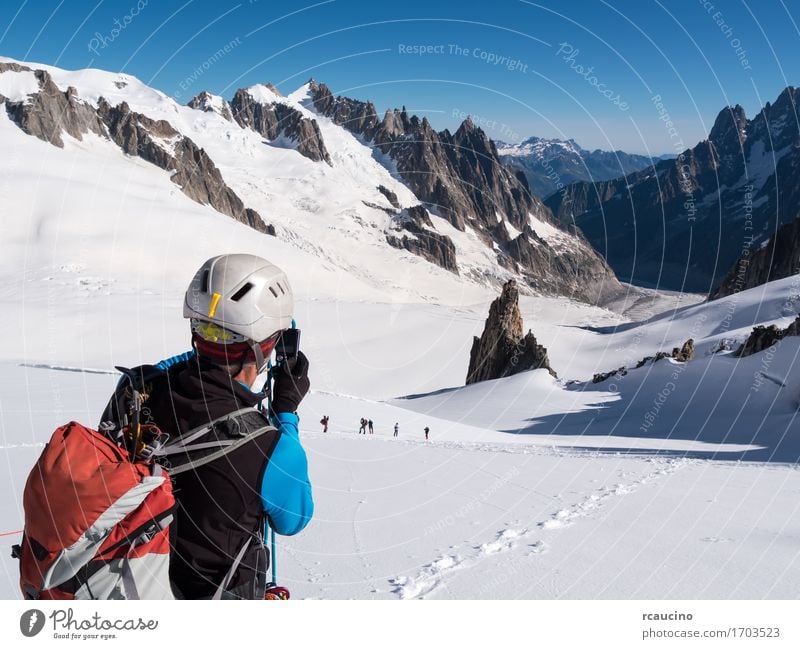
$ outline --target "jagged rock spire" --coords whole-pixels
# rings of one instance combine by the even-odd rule
[[[546,369],[555,378],[556,374],[550,366],[547,350],[539,344],[530,329],[523,337],[523,322],[518,303],[519,294],[516,282],[512,279],[504,284],[501,295],[492,302],[482,335],[474,338],[471,352],[466,384],[514,375],[520,372],[540,368]]]

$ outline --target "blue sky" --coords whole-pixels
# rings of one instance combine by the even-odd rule
[[[4,0],[0,23],[0,55],[74,69],[88,66],[130,73],[184,102],[203,89],[230,97],[238,87],[271,81],[287,93],[312,77],[328,84],[335,93],[374,101],[379,111],[398,106],[428,117],[436,129],[455,128],[468,113],[495,139],[511,141],[534,135],[575,139],[584,147],[667,154],[705,138],[720,108],[739,102],[752,117],[766,101],[773,101],[785,86],[798,84],[800,73],[800,3],[787,0],[539,0],[358,2],[351,0],[305,0],[301,2],[173,0]],[[674,123],[672,133],[661,120],[656,102]]]

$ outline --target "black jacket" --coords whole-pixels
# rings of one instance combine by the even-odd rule
[[[244,543],[255,534],[264,534],[264,512],[261,494],[262,477],[280,436],[279,430],[272,429],[212,462],[173,476],[174,491],[178,505],[173,537],[170,574],[176,596],[187,599],[210,598],[223,580]],[[174,441],[181,435],[235,411],[257,405],[259,397],[219,368],[192,357],[188,361],[172,367],[149,385],[149,395],[143,405],[143,418],[150,418]],[[263,588],[269,557],[262,543],[252,543],[228,588],[236,596],[244,598],[263,597]],[[114,402],[113,398],[102,419],[120,420],[108,413]]]

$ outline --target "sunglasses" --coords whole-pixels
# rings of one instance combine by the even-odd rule
[[[275,348],[283,333],[283,330],[277,332],[265,340],[260,342],[259,345],[263,359],[263,364],[258,370],[259,373],[263,372],[267,367],[270,358]]]

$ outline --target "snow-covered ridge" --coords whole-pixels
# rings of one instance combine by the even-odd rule
[[[403,230],[402,210],[421,205],[419,199],[397,172],[397,163],[374,146],[315,109],[310,82],[284,97],[273,87],[261,83],[239,91],[233,101],[246,97],[262,110],[244,119],[244,106],[203,92],[186,107],[129,75],[91,69],[69,71],[42,64],[20,64],[47,72],[56,86],[74,101],[99,110],[101,106],[127,105],[130,111],[156,123],[165,122],[178,136],[152,134],[153,145],[169,156],[175,155],[177,143],[190,141],[200,148],[244,207],[225,208],[243,222],[262,221],[289,245],[319,257],[327,270],[334,268],[354,274],[373,287],[396,299],[398,287],[395,270],[403,267],[402,299],[448,301],[455,295],[484,295],[509,277],[518,276],[525,284],[524,270],[499,258],[509,252],[501,245],[486,245],[486,232],[477,232],[473,223],[457,228],[435,214],[426,215],[422,228],[432,235],[422,242],[416,232]],[[34,88],[29,74],[6,72],[0,75],[9,90],[19,98]],[[399,237],[419,241],[407,250],[397,244]],[[554,247],[556,255],[579,249],[577,239],[574,247]],[[443,268],[429,268],[432,260],[443,266],[445,257],[453,259]],[[126,150],[151,162],[140,148]],[[188,195],[204,202],[202,192],[188,191]],[[554,283],[544,281],[541,290],[553,290]],[[123,193],[116,211],[125,213]],[[161,165],[166,172],[174,173],[174,165]],[[595,255],[588,247],[579,254]],[[89,182],[101,174],[89,173]],[[67,140],[68,151],[76,145]],[[533,245],[527,239],[520,245]]]
[[[4,74],[0,75],[0,95],[1,95],[12,101],[25,101],[29,95],[38,92],[39,88],[39,84],[33,72],[25,70],[26,71],[9,71]]]
[[[385,233],[395,228],[391,215],[366,203],[392,208],[378,186],[391,190],[402,207],[419,203],[414,194],[373,157],[370,149],[345,130],[311,113],[301,104],[262,89],[260,97],[289,105],[320,124],[324,136],[335,149],[334,166],[320,165],[302,156],[288,142],[268,142],[258,133],[225,118],[218,109],[209,111],[183,106],[131,76],[95,70],[66,71],[50,66],[20,63],[30,68],[47,70],[60,91],[75,88],[74,100],[98,108],[101,98],[111,106],[127,104],[132,111],[155,121],[163,120],[182,137],[189,138],[210,156],[229,187],[276,229],[282,243],[266,241],[267,248],[288,246],[296,251],[301,276],[314,275],[308,290],[321,296],[334,297],[325,287],[344,272],[355,279],[339,286],[364,284],[350,297],[383,295],[389,300],[473,300],[488,293],[497,276],[506,276],[476,238],[461,235],[457,245],[464,267],[460,278],[409,253],[388,246]],[[63,201],[44,212],[45,223],[67,223],[73,207],[102,203],[102,210],[93,217],[95,237],[114,237],[114,231],[136,232],[143,213],[171,203],[176,188],[151,180],[150,207],[144,209],[130,192],[131,184],[109,179],[108,169],[115,168],[120,179],[139,172],[168,180],[168,174],[122,155],[118,164],[109,165],[106,153],[116,156],[110,143],[85,135],[81,143],[66,135],[62,152],[22,133],[2,110],[0,117],[4,147],[17,153],[3,160],[3,177],[19,179],[33,172],[31,180],[48,178],[49,188],[57,187],[61,177],[70,189],[71,202]],[[6,183],[6,206],[17,205],[18,226],[28,227],[25,215],[37,211],[46,198],[25,182]],[[5,91],[20,100],[39,88],[31,73],[8,72],[0,74]],[[197,211],[190,202],[182,210],[168,209],[171,232],[184,232],[188,241],[194,236],[190,219],[182,223],[179,213]],[[48,248],[51,254],[43,257],[47,266],[58,267],[75,261],[65,245]],[[154,144],[168,153],[174,148],[175,138],[153,137]],[[95,259],[79,259],[96,275],[102,275]],[[71,188],[83,188],[99,200],[88,202]],[[71,239],[70,231],[60,231],[61,244]],[[219,108],[220,101],[210,98],[209,106]],[[3,234],[7,244],[13,228]],[[473,263],[482,268],[472,273]]]
[[[549,155],[552,157],[560,152],[570,154],[580,155],[583,150],[574,140],[562,140],[541,138],[534,136],[517,144],[501,142],[497,142],[498,150],[499,154],[505,156],[531,156],[529,155],[542,156]]]

